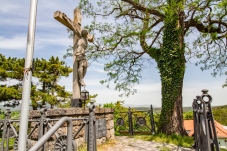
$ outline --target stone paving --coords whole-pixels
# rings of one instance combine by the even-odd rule
[[[189,148],[185,148],[179,147],[175,145],[164,143],[160,143],[149,141],[145,141],[133,138],[130,138],[126,136],[114,136],[116,137],[115,140],[117,141],[116,145],[112,146],[110,147],[112,148],[108,148],[108,151],[193,151],[193,150]]]

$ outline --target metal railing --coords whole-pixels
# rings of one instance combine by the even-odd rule
[[[194,130],[195,146],[194,146],[196,151],[220,151],[219,146],[216,130],[216,126],[215,125],[212,111],[211,107],[212,97],[208,94],[208,90],[204,89],[203,91],[202,89],[202,95],[200,96],[196,96],[196,100],[195,98],[192,105],[193,109],[194,125]]]
[[[89,107],[89,115],[88,117],[80,118],[74,118],[64,117],[60,119],[54,119],[46,118],[46,113],[47,109],[46,108],[42,108],[40,114],[41,112],[41,116],[40,119],[30,119],[27,121],[31,122],[35,122],[35,125],[30,129],[30,133],[27,136],[27,144],[26,149],[30,151],[34,151],[37,150],[42,151],[46,151],[46,146],[45,142],[53,135],[55,135],[56,139],[54,146],[54,150],[57,151],[72,151],[70,150],[76,151],[77,147],[75,141],[74,141],[76,137],[81,131],[85,126],[87,124],[88,126],[87,141],[87,150],[90,151],[96,151],[96,138],[95,133],[96,135],[95,122],[95,106],[93,102],[92,101]],[[7,109],[5,113],[5,118],[4,120],[0,120],[0,129],[2,129],[2,139],[0,149],[2,151],[9,151],[9,140],[10,136],[10,132],[14,132],[13,133],[15,139],[14,146],[14,151],[18,151],[18,139],[19,135],[16,129],[14,124],[20,122],[20,120],[14,120],[10,119],[10,113],[11,113],[9,109]],[[67,135],[58,135],[57,131],[61,126],[61,125],[66,122],[67,122]],[[31,137],[32,135],[39,126],[38,133],[38,140],[35,145],[31,147]],[[72,130],[73,126],[72,121],[75,121],[78,120],[82,121],[82,123],[76,132],[73,135]],[[57,122],[52,126],[51,122]]]

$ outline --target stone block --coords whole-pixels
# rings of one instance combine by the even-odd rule
[[[109,140],[114,139],[114,129],[109,129],[111,130],[107,130],[106,139]]]
[[[114,118],[113,114],[106,114],[105,117],[107,121],[109,120],[113,120]]]
[[[103,137],[99,139],[96,139],[96,144],[98,145],[102,144],[106,142],[106,137]]]
[[[106,124],[106,129],[109,130],[114,128],[114,120],[108,120]]]

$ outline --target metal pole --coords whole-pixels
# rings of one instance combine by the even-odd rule
[[[152,131],[152,134],[155,134],[155,126],[153,112],[153,107],[154,106],[150,105],[150,119]]]
[[[28,27],[27,42],[26,55],[25,62],[25,66],[23,82],[22,102],[22,106],[21,107],[22,109],[20,115],[21,115],[20,120],[20,124],[18,146],[18,150],[20,151],[24,151],[26,150],[27,138],[28,123],[29,107],[30,98],[31,84],[32,71],[30,70],[33,62],[34,43],[35,39],[36,18],[37,2],[38,0],[31,0],[30,9],[29,23]]]
[[[94,123],[94,115],[93,111],[94,113],[94,109],[95,107],[94,102],[89,102],[91,103],[89,107],[88,106],[89,112],[89,117],[88,132],[88,140],[87,151],[94,151],[94,139],[97,139],[95,138],[94,137],[94,125],[93,127]]]
[[[130,135],[134,135],[133,131],[133,127],[132,116],[131,108],[129,106],[128,113],[129,127],[129,133]]]

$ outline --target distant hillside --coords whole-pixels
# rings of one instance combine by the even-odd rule
[[[227,126],[227,105],[222,105],[224,106],[218,106],[212,107],[212,109],[213,115],[215,120],[224,125]]]
[[[137,110],[148,110],[151,108],[147,107],[131,107]],[[153,110],[155,113],[160,113],[161,111],[161,107],[155,107],[154,105]],[[192,111],[192,107],[183,107],[183,112]]]

